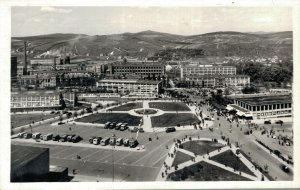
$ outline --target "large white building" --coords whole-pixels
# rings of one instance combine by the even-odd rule
[[[254,119],[279,118],[277,117],[291,117],[292,115],[292,96],[290,95],[260,95],[260,96],[237,98],[234,100],[234,104],[227,105],[227,109],[230,110],[234,109],[236,110],[238,115],[240,116],[251,117]]]
[[[96,85],[100,91],[104,92],[119,93],[125,95],[147,96],[153,96],[157,95],[161,92],[162,86],[162,81],[138,80],[140,79],[125,79],[121,80],[117,79],[111,79],[109,80],[101,80],[96,83]]]
[[[199,87],[203,87],[220,88],[225,87],[234,86],[240,89],[245,87],[248,85],[250,85],[250,77],[246,75],[197,75],[193,74],[186,77],[186,80],[189,81],[193,82],[195,86]]]
[[[190,75],[229,75],[236,75],[236,67],[232,66],[222,66],[204,65],[200,65],[194,64],[192,65],[188,65],[181,67],[181,79],[184,79]]]
[[[12,111],[25,110],[29,110],[27,109],[34,110],[42,110],[59,108],[61,106],[60,103],[60,93],[62,92],[52,91],[18,91],[16,92],[11,92],[11,109]],[[69,103],[74,103],[75,96],[74,93],[62,93],[63,99]]]

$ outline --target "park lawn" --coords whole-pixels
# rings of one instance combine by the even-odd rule
[[[180,164],[191,160],[191,156],[184,153],[180,151],[177,151],[175,157],[174,161],[173,162],[172,166],[178,165]]]
[[[167,180],[170,181],[250,181],[250,180],[237,174],[228,171],[218,167],[202,161],[202,162],[186,167],[180,170],[174,172],[170,174],[169,175]]]
[[[199,120],[194,114],[190,113],[177,113],[179,114],[173,113],[165,113],[165,114],[158,116],[151,117],[152,126],[155,127],[162,127],[177,126],[179,123],[181,127],[182,126],[184,125],[186,126],[191,124],[195,122],[198,123],[199,121]]]
[[[121,105],[117,107],[112,108],[111,110],[114,111],[128,111],[134,109],[143,108],[143,106],[142,102],[134,102],[132,103],[126,103],[128,104]]]
[[[240,171],[248,174],[251,175],[256,176],[253,173],[231,150],[228,150],[224,152],[215,156],[211,157],[211,160],[215,161],[228,166]]]
[[[180,102],[149,102],[149,107],[151,108],[160,109],[164,111],[191,111],[189,107],[184,103]]]
[[[34,122],[38,122],[44,120],[58,116],[59,115],[49,114],[14,114],[12,115],[11,116],[11,128],[14,128],[25,125],[30,124],[34,121]]]
[[[98,123],[103,124],[107,122],[115,122],[120,123],[118,122],[124,123],[128,123],[129,126],[138,126],[140,123],[141,117],[133,116],[129,114],[125,113],[97,113],[95,114],[94,114],[77,119],[75,121],[79,122],[90,123]]]
[[[219,148],[224,147],[224,145],[219,143],[208,141],[187,141],[182,144],[183,149],[184,149],[197,154],[198,155],[208,154],[207,153],[207,152],[211,152],[218,149]]]

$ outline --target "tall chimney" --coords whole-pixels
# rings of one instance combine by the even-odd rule
[[[24,41],[24,66],[23,75],[27,75],[27,43],[28,42]]]

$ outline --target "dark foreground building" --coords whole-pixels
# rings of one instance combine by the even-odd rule
[[[32,147],[28,146],[12,145],[11,148],[11,182],[29,182],[42,181],[41,179],[45,178],[49,173],[49,148]]]

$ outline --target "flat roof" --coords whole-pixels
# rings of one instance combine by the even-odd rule
[[[250,77],[247,75],[221,75],[217,74],[207,75],[191,74],[189,74],[188,77],[198,77],[202,78],[200,77],[205,78],[216,78],[218,77],[227,78],[231,77],[229,78],[240,77]]]
[[[32,161],[34,159],[40,155],[50,150],[49,149],[49,148],[34,147],[30,146],[16,145],[11,145],[11,168],[14,169],[12,168],[16,169],[21,167]]]
[[[232,107],[238,111],[245,112],[243,113],[248,112],[250,111],[246,109],[233,104],[230,104],[231,108]]]
[[[206,64],[208,65],[202,65],[194,64],[192,65],[185,65],[181,68],[192,68],[196,67],[199,68],[197,67],[204,68],[237,68],[234,66],[224,66],[214,65],[208,64],[210,65]]]
[[[61,93],[65,94],[64,93],[64,92],[49,90],[42,90],[38,91],[19,91],[11,92],[11,97],[15,97],[28,96],[53,96],[53,95],[57,96]]]
[[[236,98],[236,100],[238,100],[250,105],[260,105],[277,104],[288,103],[292,103],[292,96],[290,95],[278,95],[274,96],[260,96],[254,97],[240,98]]]
[[[111,82],[120,83],[131,83],[146,84],[158,84],[162,81],[143,80],[137,79],[133,80],[135,79],[103,79],[105,80],[100,80],[97,82],[106,83],[104,82],[113,83]]]

